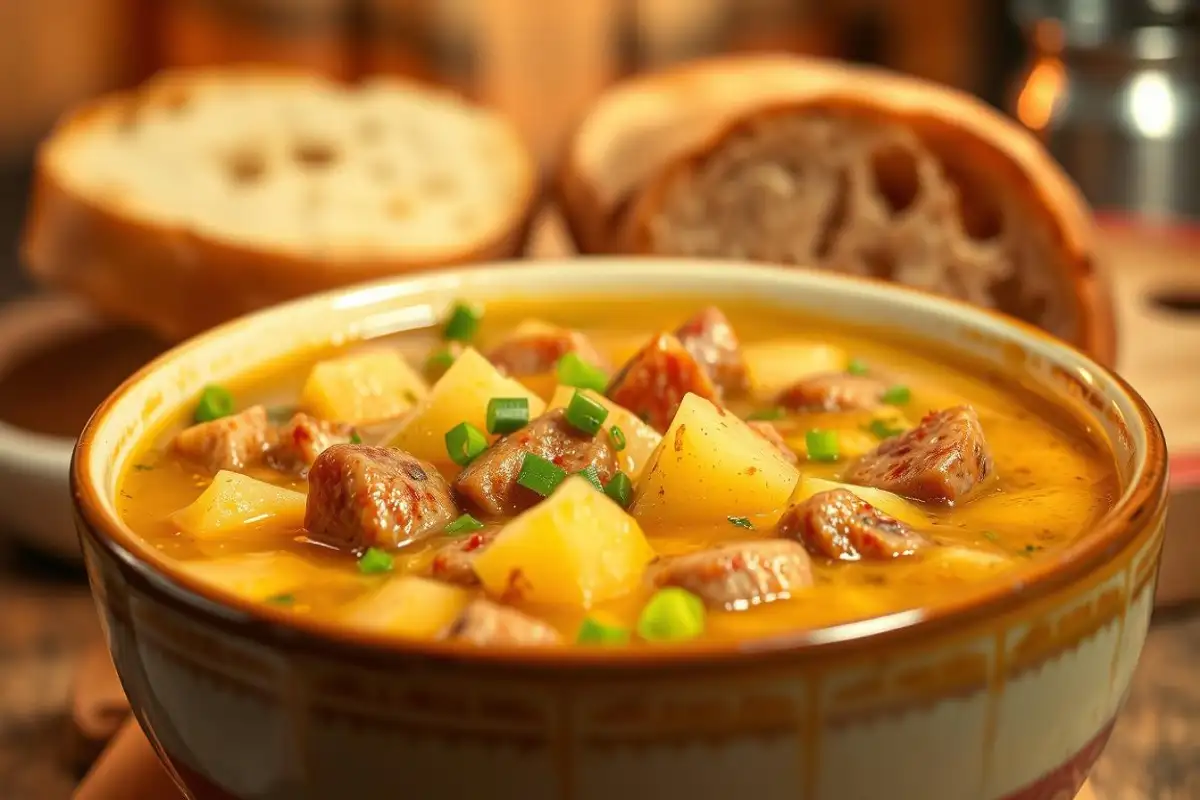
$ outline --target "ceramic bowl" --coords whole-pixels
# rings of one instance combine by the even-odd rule
[[[542,800],[660,799],[965,800],[972,798],[1072,799],[1109,734],[1146,636],[1162,543],[1167,457],[1160,429],[1145,405],[1119,377],[1036,330],[970,307],[876,282],[744,264],[607,259],[426,274],[325,294],[253,314],[189,341],[142,370],[102,406],[80,439],[72,474],[81,544],[112,654],[137,718],[190,797],[266,800],[333,798],[481,798],[496,794]],[[634,650],[475,650],[453,643],[405,643],[353,632],[214,593],[174,570],[120,521],[115,485],[146,431],[157,429],[207,381],[221,381],[315,346],[427,321],[454,299],[490,300],[521,295],[698,295],[746,298],[893,329],[916,341],[950,343],[966,356],[1021,374],[1087,421],[1112,447],[1123,491],[1117,504],[1088,537],[1012,576],[972,587],[946,604],[769,640]]]

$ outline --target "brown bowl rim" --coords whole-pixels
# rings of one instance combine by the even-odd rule
[[[97,408],[79,438],[71,462],[71,493],[83,551],[89,556],[88,539],[120,570],[124,579],[169,608],[227,632],[291,652],[338,658],[358,664],[393,664],[404,659],[517,672],[608,671],[708,670],[735,667],[751,656],[756,664],[817,660],[853,650],[920,638],[1025,606],[1084,577],[1130,545],[1166,504],[1168,475],[1166,444],[1160,425],[1148,405],[1123,378],[1076,347],[1026,322],[971,304],[873,278],[731,261],[705,264],[768,273],[784,281],[789,274],[850,286],[861,286],[874,293],[904,295],[917,303],[950,310],[960,317],[984,316],[1005,330],[1006,339],[1027,337],[1066,351],[1114,383],[1130,400],[1147,445],[1134,467],[1142,467],[1141,481],[1126,487],[1117,503],[1098,521],[1096,530],[1069,546],[1056,558],[1033,562],[1021,572],[1020,581],[995,579],[966,599],[822,628],[734,642],[689,642],[657,647],[621,648],[478,646],[454,642],[408,640],[377,632],[358,630],[316,618],[299,617],[284,609],[230,595],[216,598],[211,587],[153,560],[152,550],[119,520],[102,509],[99,492],[86,475],[85,465],[91,458],[96,429],[118,399],[185,348],[219,339],[229,328],[266,314],[284,312],[300,305],[327,302],[356,291],[418,280],[421,276],[401,276],[303,297],[223,324],[178,345],[134,373]],[[497,263],[494,268],[553,269],[561,260]],[[663,262],[696,260],[614,256],[587,260]],[[440,275],[470,277],[470,269],[439,270]]]

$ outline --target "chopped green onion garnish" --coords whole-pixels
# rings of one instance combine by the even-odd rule
[[[265,599],[267,603],[278,605],[292,605],[295,601],[295,595],[288,593],[278,594]]]
[[[807,431],[805,439],[808,459],[812,461],[837,461],[840,456],[839,442],[837,432],[833,430],[826,430],[815,429]]]
[[[567,474],[564,470],[551,462],[532,453],[525,453],[517,480],[518,484],[544,497],[549,496],[558,485],[566,478]]]
[[[865,376],[869,370],[867,363],[861,359],[855,358],[856,359],[851,359],[847,366],[847,372],[852,375],[859,376]]]
[[[486,413],[486,424],[488,432],[492,434],[508,434],[520,429],[528,423],[530,417],[529,402],[527,398],[493,398],[489,400]]]
[[[457,465],[465,467],[486,450],[488,445],[486,435],[476,427],[467,422],[463,422],[453,428],[445,434],[445,443],[450,457]]]
[[[580,391],[575,391],[566,409],[565,414],[566,421],[573,427],[585,434],[592,436],[598,433],[609,412],[607,408],[598,402],[586,396]]]
[[[445,533],[453,534],[474,532],[483,528],[485,524],[480,521],[469,514],[463,514],[451,522],[443,529]]]
[[[996,532],[989,530],[983,530],[982,533],[983,537],[993,542],[999,543],[1000,539],[998,534]]]
[[[454,305],[443,330],[443,338],[447,340],[467,342],[471,340],[478,330],[483,314],[482,310],[475,306],[460,302]]]
[[[456,360],[456,356],[448,349],[444,349],[433,352],[426,359],[425,366],[426,372],[432,376],[439,376],[450,368]]]
[[[354,429],[351,433],[349,440],[351,444],[362,444],[363,441],[358,431]]]
[[[215,384],[211,384],[204,387],[194,413],[194,418],[196,422],[200,423],[213,421],[231,415],[234,410],[234,401],[230,392],[223,387]]]
[[[362,574],[379,574],[389,572],[393,569],[393,557],[385,551],[372,547],[363,553],[358,562],[358,568]]]
[[[598,470],[595,465],[591,465],[576,473],[587,480],[599,491],[603,491],[604,487],[600,479]]]
[[[727,519],[732,525],[745,529],[752,530],[754,527],[751,521],[746,517],[732,516],[728,516]]]
[[[882,440],[894,437],[904,433],[904,429],[893,425],[887,420],[883,419],[876,419],[871,421],[867,426],[867,430],[878,438]]]
[[[901,385],[896,385],[887,389],[883,394],[881,399],[885,403],[891,405],[902,405],[908,403],[911,398],[911,391],[907,386]]]
[[[614,448],[618,452],[623,451],[627,445],[627,441],[623,431],[618,425],[613,425],[608,432]]]
[[[705,630],[705,609],[702,599],[679,587],[666,587],[656,592],[642,610],[637,623],[637,634],[646,641],[682,641],[700,636]]]
[[[569,352],[562,356],[556,364],[555,371],[559,383],[568,386],[584,389],[591,389],[599,393],[603,393],[607,385],[607,377],[603,370],[585,361],[575,352]]]
[[[592,617],[587,617],[583,621],[577,633],[576,642],[580,644],[626,644],[630,638],[630,633],[627,629],[614,625],[605,624]]]
[[[767,421],[781,419],[786,415],[786,410],[780,407],[774,407],[755,411],[748,415],[746,419],[752,421]]]
[[[613,476],[604,488],[604,493],[623,508],[627,508],[631,502],[633,490],[632,483],[629,477],[624,472],[618,471]]]

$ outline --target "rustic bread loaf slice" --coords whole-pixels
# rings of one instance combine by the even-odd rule
[[[1095,271],[1091,214],[1076,188],[1030,134],[979,101],[952,90],[874,69],[782,56],[739,56],[719,58],[628,82],[603,96],[575,132],[559,175],[558,193],[571,231],[584,251],[753,259],[887,279],[1012,313],[1111,361],[1114,348],[1111,307]]]
[[[266,68],[244,67],[162,74],[133,93],[108,95],[67,116],[41,148],[25,243],[26,263],[36,277],[80,294],[107,312],[150,325],[169,337],[182,337],[261,306],[322,289],[413,270],[518,255],[537,194],[536,166],[514,129],[497,115],[434,89],[389,79],[349,87],[304,74]]]

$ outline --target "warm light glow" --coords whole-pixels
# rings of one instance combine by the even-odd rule
[[[1133,126],[1148,138],[1163,138],[1169,135],[1176,127],[1177,108],[1168,77],[1160,71],[1147,71],[1136,76],[1130,85],[1127,112]]]
[[[1046,58],[1034,66],[1018,97],[1016,111],[1018,119],[1031,130],[1042,131],[1049,122],[1057,100],[1065,88],[1066,79],[1064,65],[1056,58]]]

